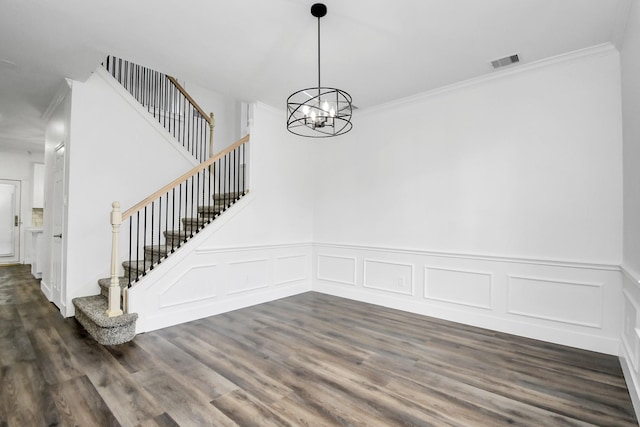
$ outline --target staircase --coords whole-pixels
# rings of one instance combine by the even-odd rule
[[[213,112],[208,117],[179,84],[173,78],[110,56],[103,65],[181,144],[202,163],[176,179],[131,208],[121,213],[118,202],[114,202],[111,216],[113,239],[111,277],[98,280],[101,291],[99,295],[76,298],[72,300],[76,310],[76,318],[94,339],[104,345],[116,345],[131,341],[135,336],[137,313],[127,313],[127,289],[140,280],[228,209],[247,193],[244,174],[245,148],[249,140],[248,135],[216,155],[212,155],[213,127]],[[128,252],[123,258],[119,256],[119,236],[121,223],[128,239]],[[160,82],[160,89],[154,89],[144,80],[146,75],[150,81]],[[211,133],[202,131],[209,126]],[[119,263],[124,275],[119,274]]]

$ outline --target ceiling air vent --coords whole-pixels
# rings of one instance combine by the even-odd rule
[[[514,54],[506,57],[501,58],[491,61],[491,65],[492,65],[494,69],[496,69],[517,63],[520,61],[519,58],[518,54]]]

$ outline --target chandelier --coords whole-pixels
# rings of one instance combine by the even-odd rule
[[[311,14],[318,19],[318,83],[317,87],[303,89],[293,93],[287,100],[288,117],[287,122],[287,130],[299,136],[319,138],[337,136],[349,132],[352,128],[351,118],[352,114],[352,97],[346,92],[339,89],[321,86],[320,73],[320,18],[327,14],[327,6],[321,3],[311,5]]]

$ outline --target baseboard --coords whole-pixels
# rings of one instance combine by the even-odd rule
[[[502,256],[434,252],[409,249],[323,243],[314,244],[312,290],[324,293],[530,338],[618,356],[622,324],[621,309],[622,280],[619,266],[614,265],[556,260],[514,258]]]
[[[51,288],[45,281],[43,278],[40,283],[40,288],[43,294],[44,294],[48,301],[52,301],[52,297]]]

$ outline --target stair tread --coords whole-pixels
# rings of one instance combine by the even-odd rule
[[[139,314],[135,313],[127,313],[120,316],[112,317],[108,317],[106,313],[108,306],[107,299],[101,295],[95,295],[91,296],[74,298],[72,301],[77,310],[81,311],[98,326],[102,328],[114,328],[129,325],[137,320]]]

